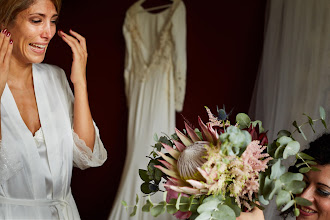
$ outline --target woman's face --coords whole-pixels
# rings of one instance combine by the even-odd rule
[[[312,205],[307,207],[300,207],[300,214],[297,218],[297,220],[330,220],[330,165],[320,166],[322,165],[317,165],[316,168],[320,169],[320,171],[311,171],[306,174],[304,178],[306,182],[306,188],[300,196],[312,202]]]
[[[57,12],[53,3],[49,0],[36,0],[34,4],[27,9],[19,13],[16,18],[13,24],[9,25],[8,30],[11,34],[11,38],[14,42],[13,53],[13,58],[17,60],[21,64],[39,63],[43,61],[45,56],[46,50],[50,41],[53,37],[56,31],[56,21],[58,17]]]

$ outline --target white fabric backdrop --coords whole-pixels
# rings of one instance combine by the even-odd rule
[[[269,0],[265,29],[265,37],[263,53],[260,69],[251,104],[250,113],[253,118],[262,120],[265,129],[269,130],[268,135],[270,142],[275,137],[278,131],[282,129],[293,130],[291,124],[294,120],[298,120],[298,125],[306,120],[302,113],[310,115],[313,119],[319,117],[319,106],[323,106],[326,110],[327,115],[330,116],[330,1],[326,0],[310,1],[312,0]],[[266,220],[277,220],[280,218],[273,203],[264,211]],[[315,135],[307,125],[303,130],[310,141],[324,131],[319,125]],[[327,122],[330,127],[328,116]],[[303,138],[297,138],[299,141]],[[307,144],[303,140],[302,143]]]

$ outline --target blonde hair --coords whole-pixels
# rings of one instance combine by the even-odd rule
[[[19,13],[27,9],[32,5],[34,4],[36,0],[0,0],[0,24],[2,27],[6,27],[11,24]],[[56,9],[57,13],[61,12],[60,11],[61,5],[62,0],[50,0],[54,5]]]

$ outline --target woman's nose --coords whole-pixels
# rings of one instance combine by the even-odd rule
[[[308,187],[304,189],[304,190],[300,196],[301,197],[306,199],[312,202],[314,201],[314,197],[315,189],[313,186],[309,185]]]
[[[41,37],[49,39],[53,38],[52,37],[52,27],[49,25],[45,25],[43,28]]]

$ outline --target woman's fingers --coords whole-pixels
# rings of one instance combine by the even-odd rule
[[[7,66],[9,66],[10,62],[11,55],[12,55],[13,46],[13,42],[11,39],[7,49],[7,52],[4,59],[4,64]]]
[[[86,58],[87,57],[87,53],[85,49],[83,48],[79,42],[79,40],[67,34],[62,31],[59,31],[59,34],[62,38],[71,48],[74,54],[74,55],[78,56],[82,58]]]
[[[71,34],[78,39],[79,42],[83,49],[87,52],[86,39],[82,36],[76,32],[71,29],[70,30],[70,34]]]
[[[10,42],[13,42],[10,39],[11,34],[5,29],[0,33],[0,62],[4,62],[4,60],[6,56],[8,49],[9,44],[10,46]]]

